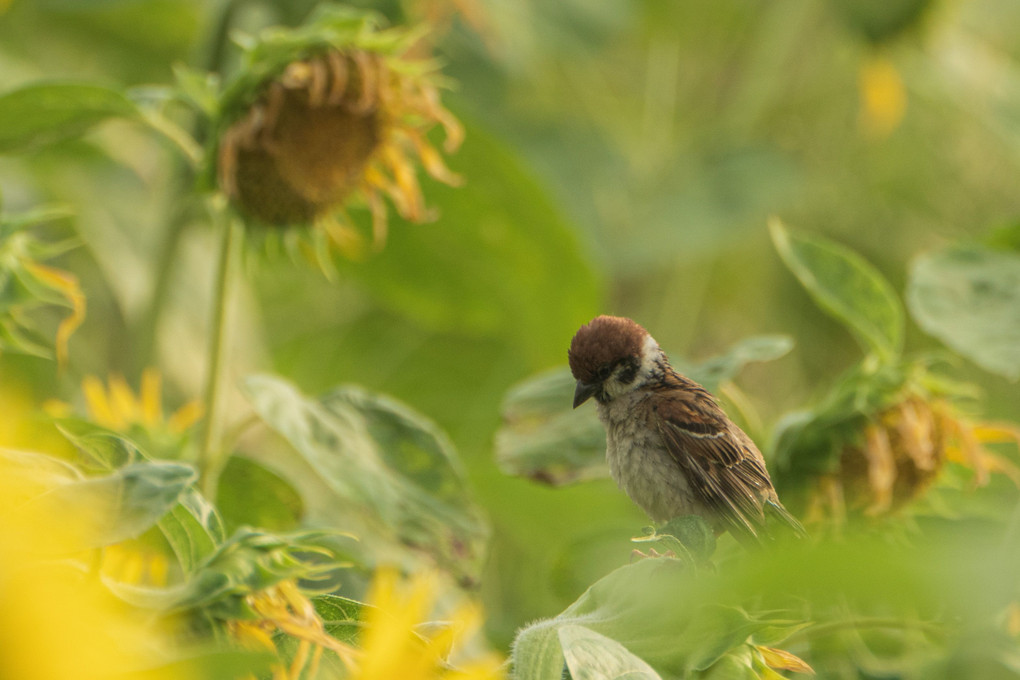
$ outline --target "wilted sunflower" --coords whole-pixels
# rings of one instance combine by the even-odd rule
[[[856,436],[848,441],[840,452],[837,472],[819,477],[810,515],[831,514],[840,518],[848,509],[863,511],[865,515],[877,516],[892,512],[921,497],[938,477],[948,460],[959,463],[973,470],[973,484],[978,487],[987,483],[991,472],[1003,473],[1020,487],[1020,468],[1006,458],[986,449],[985,444],[1011,441],[1020,445],[1020,429],[1010,425],[978,422],[968,419],[946,398],[926,399],[913,394],[865,419]]]
[[[380,31],[375,16],[334,8],[300,30],[270,32],[248,46],[248,62],[245,72],[225,95],[216,164],[218,185],[240,212],[258,222],[275,226],[315,223],[341,247],[354,247],[358,242],[342,209],[355,198],[370,208],[375,246],[384,243],[387,221],[384,197],[388,197],[401,217],[417,223],[430,218],[414,168],[419,161],[431,177],[454,186],[461,179],[447,169],[440,153],[425,137],[437,123],[445,132],[444,150],[451,153],[461,144],[463,133],[459,122],[441,105],[434,63],[404,58],[418,36],[405,30]]]
[[[965,415],[957,399],[974,391],[963,385],[952,385],[934,375],[923,361],[894,366],[879,372],[855,371],[845,378],[818,408],[789,417],[779,428],[775,449],[776,461],[784,476],[804,477],[809,522],[830,518],[840,523],[850,511],[875,517],[890,514],[921,498],[940,476],[949,461],[971,469],[973,486],[986,485],[992,472],[1005,474],[1020,488],[1020,468],[1009,459],[987,448],[987,444],[1012,443],[1020,445],[1020,428],[1011,424],[982,422]]]

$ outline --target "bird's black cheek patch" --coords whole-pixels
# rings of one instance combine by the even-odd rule
[[[620,384],[627,385],[634,381],[640,368],[640,361],[635,357],[629,357],[621,362],[622,369],[618,372],[617,379]]]

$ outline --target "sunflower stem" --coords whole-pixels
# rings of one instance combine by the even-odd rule
[[[192,204],[189,199],[193,197],[196,169],[201,163],[205,138],[210,133],[208,121],[199,119],[192,123],[189,130],[174,130],[166,128],[159,130],[180,146],[180,140],[174,137],[181,134],[199,147],[193,150],[185,149],[186,162],[183,155],[174,155],[171,186],[168,193],[170,204],[167,208],[162,240],[158,248],[155,278],[147,309],[134,328],[135,348],[130,360],[135,373],[156,362],[157,331],[169,296],[179,248],[185,233],[191,225]],[[230,0],[222,4],[209,38],[204,61],[200,68],[214,74],[221,73],[230,41],[230,31],[238,12],[250,0]],[[157,127],[164,123],[156,120]],[[186,141],[182,148],[190,145]]]
[[[223,232],[213,304],[206,382],[203,401],[206,409],[198,458],[198,465],[202,492],[210,501],[214,500],[218,480],[224,461],[222,434],[223,424],[223,385],[225,373],[224,355],[229,327],[228,321],[231,286],[239,260],[240,222],[225,208],[215,208],[221,219]]]

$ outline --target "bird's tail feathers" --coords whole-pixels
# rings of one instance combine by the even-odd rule
[[[778,501],[768,500],[765,505],[766,512],[771,515],[779,519],[799,538],[807,538],[808,535],[802,524]]]

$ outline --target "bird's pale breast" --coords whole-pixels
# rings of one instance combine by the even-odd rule
[[[681,515],[698,514],[709,520],[714,519],[692,491],[685,474],[666,448],[654,422],[650,422],[651,412],[640,405],[645,396],[639,391],[622,395],[608,403],[598,405],[598,414],[607,431],[607,459],[613,479],[654,521],[663,522]]]

